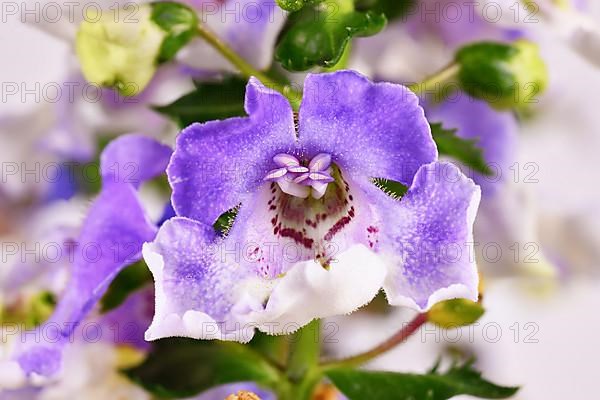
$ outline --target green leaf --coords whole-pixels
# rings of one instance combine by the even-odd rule
[[[459,161],[465,165],[480,173],[488,176],[492,175],[492,172],[486,163],[483,157],[482,149],[477,146],[477,140],[473,139],[465,139],[461,138],[456,135],[456,129],[447,129],[443,128],[441,123],[431,123],[431,129],[433,138],[436,143],[440,155],[445,155],[453,158]]]
[[[234,78],[230,78],[220,82],[197,83],[194,91],[185,95],[169,105],[154,108],[159,112],[173,118],[182,128],[194,122],[204,122],[212,120],[221,119],[245,115],[244,102],[246,81]]]
[[[152,275],[143,259],[123,269],[112,282],[101,300],[101,312],[107,312],[121,305],[126,299],[128,295],[140,288],[146,284],[152,282]]]
[[[173,59],[178,51],[197,35],[198,18],[196,12],[185,5],[174,2],[156,2],[151,4],[152,9],[151,20],[168,34],[163,41],[158,58],[158,62],[164,62]]]
[[[204,341],[182,338],[170,338],[156,341],[148,359],[138,366],[124,372],[132,379],[137,382],[153,394],[162,398],[181,398],[193,396],[212,387],[222,384],[245,381],[253,381],[260,385],[268,387],[275,387],[280,381],[280,372],[250,347],[234,342]]]
[[[289,337],[282,335],[268,335],[260,331],[256,331],[251,342],[248,345],[271,361],[277,365],[284,365],[287,361],[287,356],[290,345]]]
[[[373,183],[387,194],[392,197],[398,199],[402,198],[409,188],[403,184],[399,182],[382,178],[374,178]]]
[[[355,0],[355,6],[358,11],[365,11],[369,10],[385,14],[386,18],[390,21],[401,18],[407,17],[416,7],[418,3],[417,0]]]
[[[213,227],[219,235],[224,236],[228,233],[234,221],[237,216],[239,209],[238,207],[231,209],[220,215],[213,225]]]
[[[293,12],[301,10],[304,6],[316,4],[325,1],[323,0],[276,0],[279,7],[287,11]]]
[[[320,66],[330,68],[337,64],[343,56],[345,49],[352,37],[368,36],[373,35],[382,30],[386,23],[385,15],[376,11],[359,12],[354,10],[353,4],[348,4],[347,0],[331,0],[313,7],[305,7],[289,16],[287,27],[282,34],[276,50],[276,59],[289,71],[304,71],[316,66]]]
[[[506,387],[497,385],[482,378],[480,373],[473,369],[471,361],[461,366],[454,365],[446,373],[440,374],[435,371],[424,375],[405,373],[381,372],[358,370],[343,368],[330,370],[325,373],[339,389],[351,400],[387,400],[391,399],[400,400],[444,400],[461,394],[490,399],[505,399],[517,393],[518,387]]]

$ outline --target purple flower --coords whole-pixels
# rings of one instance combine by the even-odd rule
[[[91,206],[81,229],[74,252],[70,280],[52,316],[34,333],[25,334],[14,356],[24,373],[29,376],[33,373],[44,376],[52,376],[60,370],[62,351],[80,322],[88,315],[121,269],[141,258],[142,243],[153,240],[158,228],[148,217],[136,191],[142,183],[164,172],[172,149],[137,133],[123,136],[109,144],[102,154],[100,162],[103,185],[102,191]]]
[[[164,223],[153,243],[144,244],[144,257],[154,275],[156,286],[156,313],[145,337],[150,340],[171,336],[250,340],[255,327],[272,334],[294,331],[313,319],[351,312],[370,301],[383,286],[390,303],[425,310],[439,301],[460,296],[476,300],[478,278],[472,251],[472,228],[481,190],[452,164],[437,162],[437,150],[417,97],[403,86],[386,83],[375,84],[349,70],[330,74],[308,75],[305,82],[304,98],[296,121],[288,100],[251,78],[246,92],[246,117],[191,125],[181,133],[167,171],[173,191],[172,202],[178,216]],[[375,177],[398,181],[410,188],[401,201],[385,193],[374,184]],[[238,214],[226,237],[220,237],[211,226],[222,213],[237,207]]]

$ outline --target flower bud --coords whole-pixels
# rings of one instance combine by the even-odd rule
[[[484,309],[479,303],[464,299],[453,299],[438,303],[432,307],[428,313],[428,321],[443,328],[452,328],[470,325],[477,321],[484,314]]]
[[[474,97],[485,100],[495,109],[525,108],[529,105],[537,102],[535,96],[544,91],[547,85],[548,76],[546,67],[540,56],[538,46],[526,40],[519,40],[509,44],[489,42],[481,42],[463,47],[456,53],[456,60],[460,68],[458,75],[459,81],[464,91]]]
[[[153,77],[159,63],[172,59],[178,50],[194,36],[197,23],[197,16],[190,8],[179,4],[168,2],[159,2],[146,5],[141,5],[135,14],[114,8],[102,11],[102,15],[88,15],[79,28],[76,40],[76,50],[83,74],[88,81],[102,86],[115,87],[123,96],[134,96],[145,88]]]

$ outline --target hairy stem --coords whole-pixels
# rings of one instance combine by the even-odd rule
[[[295,110],[299,108],[301,98],[301,94],[289,85],[280,83],[275,81],[262,72],[256,69],[238,54],[228,45],[202,24],[199,24],[197,30],[199,35],[233,65],[237,68],[239,72],[247,78],[253,76],[260,80],[264,85],[280,92],[288,99]]]
[[[424,80],[408,86],[414,93],[421,95],[427,94],[429,92],[438,94],[442,93],[447,88],[443,85],[450,82],[456,78],[460,70],[460,66],[456,63],[452,63]]]

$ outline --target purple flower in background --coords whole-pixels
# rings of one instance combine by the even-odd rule
[[[73,333],[70,338],[70,345],[64,349],[61,372],[47,379],[38,376],[33,385],[26,385],[25,378],[14,364],[0,365],[3,369],[0,379],[0,385],[13,384],[0,390],[0,400],[21,399],[114,398],[121,398],[131,400],[150,400],[150,395],[121,374],[121,370],[137,363],[142,359],[149,346],[143,339],[143,331],[149,324],[152,312],[153,292],[152,287],[147,286],[129,295],[123,304],[103,316],[93,315],[86,319]],[[6,334],[3,346],[9,345],[13,335]],[[19,383],[15,378],[21,378],[20,385],[15,385]]]
[[[101,155],[101,172],[103,183],[102,191],[91,206],[81,229],[74,252],[70,280],[51,317],[33,333],[27,334],[16,350],[15,357],[24,373],[29,376],[33,373],[44,376],[52,376],[60,370],[62,350],[79,324],[93,308],[122,268],[140,259],[142,244],[153,239],[158,228],[149,218],[138,197],[137,190],[141,184],[164,172],[172,149],[138,133],[123,136],[109,144]]]
[[[477,140],[477,146],[482,149],[484,159],[494,174],[493,176],[484,176],[476,172],[464,172],[473,176],[474,181],[482,187],[483,196],[489,196],[494,194],[498,188],[502,186],[511,175],[510,167],[517,161],[516,153],[519,128],[517,118],[512,112],[495,110],[484,101],[472,98],[461,92],[452,98],[439,103],[432,102],[424,106],[428,120],[435,122],[442,122],[445,129],[456,129],[456,135],[464,139]]]
[[[383,286],[390,303],[425,310],[439,301],[460,296],[476,300],[478,277],[472,254],[472,228],[481,190],[452,164],[436,162],[437,150],[417,97],[403,86],[386,83],[375,84],[349,70],[330,74],[308,75],[304,84],[304,98],[296,121],[288,101],[252,78],[246,92],[246,117],[191,125],[180,134],[167,172],[173,191],[172,202],[177,215],[162,226],[154,242],[144,245],[144,257],[154,275],[156,287],[156,313],[145,337],[150,340],[171,336],[249,340],[255,327],[268,333],[285,333],[299,328],[313,319],[351,312],[370,301]],[[387,194],[374,184],[375,177],[397,181],[409,187],[401,201]],[[225,238],[218,236],[212,225],[222,213],[237,207],[238,215]]]
[[[286,13],[278,7],[275,0],[183,0],[197,10],[201,23],[205,25],[241,56],[256,68],[265,69],[269,67],[273,59],[273,53],[277,37],[285,22]],[[198,38],[185,47],[177,57],[181,63],[201,71],[234,71],[232,65],[202,39]]]

